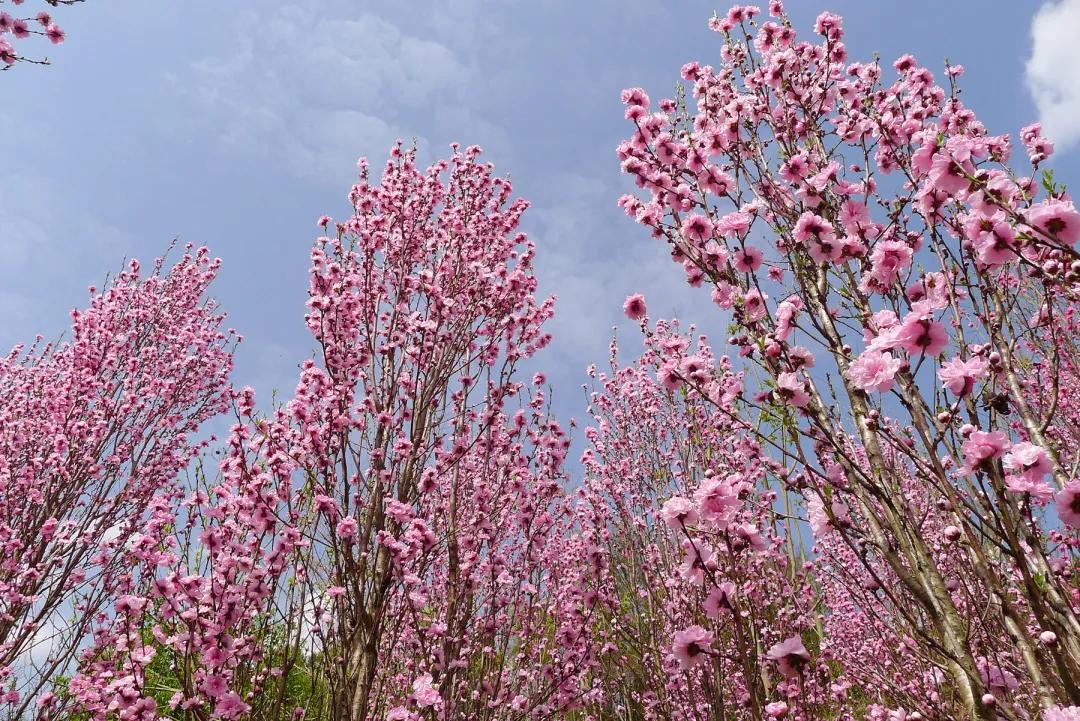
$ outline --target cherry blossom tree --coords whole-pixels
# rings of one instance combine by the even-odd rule
[[[799,490],[815,535],[836,534],[819,549],[836,573],[865,580],[868,592],[824,595],[849,632],[873,640],[883,623],[903,644],[899,660],[910,672],[927,668],[932,677],[899,697],[881,685],[880,703],[925,717],[1026,718],[1040,708],[1079,704],[1080,636],[1074,576],[1077,473],[1058,437],[1069,434],[1069,414],[1056,415],[1069,386],[1054,382],[1035,390],[1026,347],[1075,304],[1080,265],[1080,213],[1048,173],[1041,182],[1010,170],[1011,138],[991,135],[959,98],[960,66],[946,65],[944,88],[909,55],[893,63],[891,83],[879,63],[848,62],[840,18],[825,12],[815,22],[816,43],[799,40],[780,2],[771,2],[767,19],[756,7],[738,6],[710,23],[723,39],[720,67],[685,64],[680,92],[655,109],[639,87],[622,94],[634,135],[618,147],[623,166],[645,193],[620,201],[627,213],[667,243],[692,286],[706,285],[734,325],[730,341],[758,380],[741,398],[741,425],[784,467],[771,481]],[[1020,141],[1035,172],[1053,150],[1036,125],[1022,130]],[[879,670],[854,661],[848,669],[871,688]],[[693,378],[674,366],[667,375],[694,388]],[[1053,352],[1039,361],[1045,369],[1057,363]],[[810,653],[810,668],[827,661]]]
[[[221,327],[223,316],[205,294],[219,267],[205,249],[189,251],[168,271],[160,259],[146,276],[134,260],[100,292],[93,289],[89,307],[73,311],[70,339],[16,348],[0,362],[0,546],[5,550],[0,569],[0,715],[18,719],[37,703],[46,709],[54,697],[48,687],[57,675],[65,672],[97,615],[116,598],[119,580],[126,574],[125,548],[139,543],[146,525],[169,494],[177,477],[208,441],[196,435],[200,426],[225,408],[235,337]]]
[[[307,323],[318,345],[315,357],[303,362],[294,398],[267,416],[255,414],[253,390],[235,396],[236,420],[216,479],[199,482],[184,502],[165,509],[130,555],[133,569],[69,687],[81,707],[98,718],[154,718],[164,706],[185,718],[283,718],[296,714],[335,719],[552,718],[583,703],[582,675],[593,655],[582,572],[562,463],[570,441],[548,413],[542,375],[530,385],[515,379],[516,366],[549,342],[541,324],[552,315],[553,300],[536,301],[532,244],[516,229],[527,202],[511,199],[511,185],[478,160],[479,148],[460,149],[423,172],[415,166],[415,151],[397,146],[377,183],[371,180],[366,162],[349,196],[355,214],[344,223],[319,222],[337,234],[318,239],[312,251]],[[295,693],[297,682],[311,685],[304,697]]]
[[[550,715],[576,698],[575,669],[588,641],[570,627],[580,617],[579,600],[548,573],[561,533],[561,465],[567,442],[557,425],[543,416],[540,390],[511,416],[509,404],[526,391],[514,375],[517,365],[549,342],[541,324],[553,313],[553,300],[536,301],[532,245],[516,229],[527,202],[511,199],[511,185],[478,160],[480,148],[455,149],[452,157],[422,172],[415,165],[415,152],[395,148],[379,183],[372,183],[362,160],[360,182],[349,195],[356,213],[313,250],[308,323],[319,345],[318,360],[308,364],[289,410],[294,428],[293,454],[306,480],[301,491],[310,519],[303,533],[312,542],[303,561],[311,596],[322,600],[314,625],[336,718],[499,717]]]
[[[586,477],[579,514],[600,568],[596,632],[604,645],[602,669],[596,675],[604,692],[595,705],[600,718],[687,719],[762,718],[791,706],[821,714],[836,707],[845,690],[825,664],[802,674],[803,635],[812,648],[819,647],[817,594],[789,515],[781,512],[779,494],[762,483],[769,464],[754,440],[716,406],[731,410],[742,391],[743,376],[732,371],[730,358],[715,358],[705,339],[681,333],[677,324],[660,321],[651,328],[647,320],[646,354],[635,363],[620,368],[613,343],[610,373],[592,372],[599,387],[589,396],[594,423],[586,432],[591,444],[583,459]],[[680,376],[690,377],[702,393],[687,393]]]

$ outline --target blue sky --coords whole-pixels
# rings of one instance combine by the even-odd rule
[[[655,98],[669,94],[684,61],[718,62],[720,43],[705,21],[727,4],[630,0],[460,0],[396,2],[373,0],[262,0],[251,2],[94,0],[53,13],[69,39],[51,52],[52,67],[20,66],[0,79],[0,347],[64,330],[68,311],[126,257],[153,258],[174,238],[208,245],[225,263],[215,292],[246,339],[238,355],[237,383],[255,385],[265,401],[272,387],[290,393],[297,365],[313,346],[303,324],[308,251],[321,213],[343,217],[358,155],[368,155],[378,168],[394,138],[419,139],[427,159],[443,154],[452,140],[479,144],[532,204],[525,226],[539,246],[538,270],[544,291],[561,296],[553,346],[537,361],[559,387],[561,413],[583,416],[584,399],[578,390],[586,364],[605,361],[612,327],[619,326],[626,350],[637,349],[636,329],[621,314],[621,301],[631,292],[645,292],[653,317],[676,315],[719,333],[720,319],[704,292],[689,289],[663,247],[621,214],[614,201],[632,186],[620,173],[613,149],[628,131],[617,95],[624,86],[643,85]],[[1061,146],[1080,140],[1080,56],[1072,35],[1080,23],[1080,0],[1045,4],[1022,2],[881,2],[788,0],[798,26],[805,33],[817,13],[827,8],[844,16],[851,58],[891,60],[908,51],[936,71],[945,57],[966,66],[964,97],[993,132],[1011,131],[1042,116]],[[1054,159],[1061,181],[1079,177],[1080,152],[1073,148]]]

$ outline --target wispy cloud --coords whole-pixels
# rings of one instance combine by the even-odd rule
[[[1076,145],[1080,138],[1080,45],[1077,41],[1077,31],[1080,26],[1080,0],[1059,0],[1045,3],[1037,12],[1031,24],[1032,50],[1026,66],[1026,82],[1036,104],[1045,133],[1061,150]]]
[[[552,373],[564,375],[571,388],[583,379],[585,365],[606,362],[613,328],[618,328],[625,341],[623,350],[634,356],[640,351],[637,324],[626,319],[621,308],[626,295],[642,291],[647,297],[651,319],[680,316],[688,323],[702,319],[714,319],[717,310],[709,305],[708,292],[688,287],[680,269],[671,262],[665,243],[653,239],[615,206],[619,186],[573,173],[550,177],[553,196],[534,206],[525,217],[538,228],[533,237],[538,246],[537,275],[541,282],[540,293],[558,295],[556,317],[551,321],[553,366]]]
[[[349,16],[318,2],[302,2],[246,19],[237,25],[234,51],[227,56],[198,59],[191,67],[191,77],[176,78],[177,88],[189,99],[198,124],[215,129],[220,141],[237,150],[280,160],[295,174],[305,177],[328,177],[336,182],[352,172],[352,164],[360,154],[381,154],[398,136],[408,140],[439,128],[433,117],[459,117],[464,113],[459,90],[471,80],[471,68],[447,45],[406,32],[396,23],[369,12]],[[419,114],[426,122],[416,123]]]

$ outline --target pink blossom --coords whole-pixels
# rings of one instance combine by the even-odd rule
[[[751,273],[755,271],[762,265],[763,259],[763,255],[760,250],[752,246],[748,246],[735,252],[733,256],[733,262],[736,270],[746,273]]]
[[[670,391],[675,391],[680,389],[684,383],[684,379],[680,374],[678,368],[673,364],[667,364],[658,371],[658,377],[663,387]]]
[[[832,520],[826,511],[823,499],[818,494],[812,494],[807,501],[807,507],[808,521],[815,538],[820,538],[835,528]],[[850,524],[851,519],[849,510],[835,495],[830,503],[830,510],[840,526]]]
[[[805,244],[812,259],[817,263],[833,262],[839,259],[842,251],[831,224],[823,218],[811,212],[807,211],[801,215],[796,223],[793,234],[796,241]]]
[[[647,310],[643,294],[633,294],[627,297],[623,305],[623,310],[627,317],[636,321],[643,319],[645,317]]]
[[[1074,480],[1066,484],[1056,495],[1055,506],[1058,514],[1063,523],[1073,528],[1080,529],[1080,481]]]
[[[1038,445],[1025,441],[1021,441],[1012,445],[1003,459],[1003,467],[1009,472],[1023,476],[1033,481],[1039,481],[1052,471],[1051,460],[1045,449]]]
[[[631,106],[637,106],[648,107],[650,104],[650,99],[647,93],[641,87],[633,87],[635,88],[624,89],[621,94],[621,102],[626,105]]]
[[[713,478],[709,479],[700,487],[694,497],[700,511],[700,518],[713,527],[721,530],[725,529],[734,516],[741,504],[739,497],[739,487],[728,479]]]
[[[1075,245],[1080,238],[1080,214],[1071,201],[1065,201],[1057,199],[1049,199],[1031,206],[1026,212],[1026,220],[1033,227],[1057,241],[1069,245]]]
[[[781,400],[797,408],[804,407],[809,402],[810,397],[806,390],[806,385],[796,372],[782,372],[777,376],[776,387],[776,392]]]
[[[799,636],[792,636],[770,648],[767,653],[767,657],[776,663],[782,675],[789,677],[796,677],[800,675],[802,670],[810,660],[810,656]]]
[[[786,341],[794,327],[794,320],[797,315],[804,305],[803,301],[798,297],[794,297],[785,300],[778,305],[776,313],[777,326],[774,334],[777,340],[782,341]]]
[[[788,704],[782,701],[777,701],[766,704],[765,711],[768,716],[772,718],[780,718],[787,714],[789,709]]]
[[[748,230],[752,220],[752,216],[748,213],[744,211],[736,211],[723,216],[719,219],[716,225],[716,229],[721,235],[728,236],[736,235],[740,236]]]
[[[703,662],[712,651],[711,644],[714,636],[699,625],[693,625],[674,634],[673,653],[683,670],[689,670]]]
[[[693,543],[688,539],[683,542],[684,556],[680,572],[681,577],[697,586],[701,586],[704,582],[706,568],[716,567],[713,561],[714,552],[710,546],[700,543]]]
[[[345,516],[337,522],[336,531],[338,537],[344,539],[353,539],[356,535],[358,531],[358,524],[355,518],[351,516]]]
[[[964,360],[957,356],[943,364],[938,371],[938,377],[943,383],[944,387],[957,396],[963,397],[971,393],[977,380],[987,377],[989,369],[989,363],[984,357],[977,356]]]
[[[987,266],[1000,266],[1016,258],[1015,246],[1016,240],[1016,233],[1003,212],[999,212],[990,218],[972,214],[964,226],[966,236],[973,245],[980,263]]]
[[[662,519],[671,529],[680,530],[685,525],[689,526],[695,524],[698,519],[698,513],[693,503],[684,497],[674,496],[663,504],[660,514]]]
[[[758,321],[765,317],[766,313],[766,308],[765,301],[769,297],[756,288],[746,292],[743,297],[743,308],[746,319],[750,322]]]
[[[417,704],[421,708],[426,708],[441,705],[442,699],[438,690],[433,684],[433,676],[429,673],[424,673],[417,678],[413,683],[413,697]]]
[[[893,357],[891,353],[874,350],[867,350],[850,364],[847,376],[854,386],[864,391],[886,392],[892,388],[895,382],[895,376],[903,365],[902,361]]]
[[[714,619],[719,617],[721,609],[733,610],[734,606],[734,601],[735,585],[729,581],[723,581],[711,590],[704,603],[704,608],[707,616]]]
[[[688,239],[699,242],[704,242],[712,237],[713,227],[713,223],[705,216],[698,214],[691,214],[684,219],[683,224],[683,231]]]
[[[1006,488],[1012,493],[1029,495],[1041,504],[1050,501],[1053,497],[1053,490],[1051,486],[1041,479],[1037,479],[1024,475],[1008,475],[1005,479]]]
[[[986,465],[989,461],[999,458],[1011,446],[1008,438],[1003,432],[997,431],[986,432],[977,430],[972,432],[962,446],[962,450],[966,468],[971,472],[978,470],[985,470]]]
[[[218,698],[213,711],[214,717],[230,720],[240,719],[250,711],[250,706],[242,701],[239,695],[233,692],[229,692]]]
[[[920,317],[913,313],[904,319],[897,333],[896,342],[910,354],[922,353],[928,355],[937,355],[944,351],[949,341],[949,336],[944,325],[940,322]]]
[[[875,244],[870,257],[872,268],[868,278],[874,282],[876,288],[884,288],[896,282],[899,278],[900,274],[910,267],[913,254],[912,248],[905,242],[898,240],[881,240]]]

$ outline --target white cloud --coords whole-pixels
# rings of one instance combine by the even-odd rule
[[[363,154],[378,158],[399,137],[407,141],[432,128],[433,117],[461,113],[460,91],[471,75],[469,68],[447,45],[404,32],[397,24],[367,12],[343,18],[321,3],[309,0],[240,22],[230,55],[200,59],[191,65],[191,77],[174,77],[174,82],[192,104],[204,126],[218,135],[219,140],[236,149],[279,159],[294,172],[305,177],[330,177],[335,182],[352,175],[356,158]],[[410,116],[423,118],[420,128]]]
[[[1077,31],[1080,27],[1080,0],[1058,0],[1043,4],[1034,17],[1031,28],[1033,42],[1032,53],[1026,64],[1026,82],[1036,104],[1045,134],[1061,149],[1075,145],[1080,139],[1080,44],[1077,40]]]
[[[583,372],[588,363],[605,364],[613,328],[618,326],[621,350],[629,357],[640,355],[641,345],[637,324],[626,319],[621,308],[626,296],[640,291],[646,295],[651,320],[680,316],[686,325],[701,320],[707,325],[717,317],[718,311],[711,305],[707,290],[689,288],[679,267],[672,263],[666,243],[649,237],[649,233],[629,219],[615,206],[619,186],[574,174],[565,174],[550,179],[553,196],[547,203],[538,203],[526,214],[527,224],[536,222],[540,229],[531,235],[537,246],[537,275],[540,280],[539,295],[557,294],[556,314],[548,327],[553,335],[552,352],[559,366],[547,368],[553,374],[563,374],[571,389],[585,380]]]

